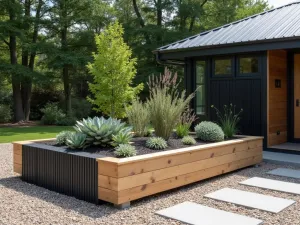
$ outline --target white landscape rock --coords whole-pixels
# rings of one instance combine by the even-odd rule
[[[238,190],[229,188],[225,188],[206,195],[204,196],[210,198],[217,200],[231,203],[243,206],[266,211],[274,213],[278,213],[291,205],[295,203],[295,201],[266,195],[259,194],[251,192]]]
[[[244,216],[237,214],[224,211],[202,205],[191,202],[186,202],[179,204],[169,208],[156,212],[159,215],[174,219],[186,223],[194,225],[252,225],[258,225],[263,223],[263,221],[253,218]]]
[[[268,179],[256,177],[240,182],[240,184],[257,187],[266,189],[278,191],[283,192],[300,195],[300,184],[293,183],[280,181],[269,179]]]
[[[300,179],[300,170],[289,169],[285,168],[278,168],[273,170],[272,170],[267,173],[269,174],[279,176],[288,177],[293,178]]]

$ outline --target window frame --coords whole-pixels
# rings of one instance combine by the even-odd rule
[[[225,56],[221,57],[213,57],[212,60],[212,77],[217,78],[227,78],[234,77],[235,75],[235,63],[234,56]],[[216,61],[218,60],[230,60],[231,62],[231,74],[217,74],[215,73],[216,65]]]
[[[237,66],[236,71],[238,77],[255,77],[261,76],[262,68],[262,63],[261,56],[256,54],[246,54],[244,55],[238,55],[236,58],[236,62]],[[241,73],[240,70],[240,59],[242,58],[257,58],[258,60],[258,71],[254,73]]]
[[[208,88],[207,86],[208,78],[209,64],[207,59],[195,59],[195,63],[194,70],[195,71],[194,76],[194,90],[196,91],[195,93],[194,106],[194,110],[195,114],[199,117],[203,117],[207,116],[207,100]],[[197,83],[197,63],[199,62],[203,62],[205,63],[204,74],[204,82],[202,83]],[[204,87],[204,91],[205,95],[204,97],[204,101],[202,105],[198,105],[197,102],[197,94],[198,92],[196,90],[199,85],[203,85]],[[203,107],[204,111],[203,113],[198,113],[197,110],[198,107]]]

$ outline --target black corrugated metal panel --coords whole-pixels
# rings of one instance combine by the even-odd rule
[[[157,49],[158,52],[186,50],[195,48],[220,46],[233,44],[250,42],[250,43],[270,40],[282,40],[300,38],[300,2],[296,2],[267,11],[223,26],[176,42]]]
[[[55,147],[39,144],[31,144],[22,146],[22,179],[27,182],[67,195],[73,196],[79,199],[98,204],[98,182],[97,178],[98,170],[98,165],[96,159],[91,157],[86,157],[77,154],[67,153]]]

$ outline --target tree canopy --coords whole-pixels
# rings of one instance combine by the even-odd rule
[[[0,0],[0,84],[1,88],[10,86],[13,112],[15,122],[36,118],[36,112],[30,112],[45,104],[45,99],[36,100],[37,96],[43,92],[49,101],[58,94],[63,93],[57,98],[62,98],[61,105],[67,115],[72,116],[76,103],[73,99],[84,99],[88,96],[94,98],[88,88],[87,82],[93,82],[93,78],[86,67],[88,63],[93,61],[92,53],[97,51],[97,46],[94,39],[95,35],[101,35],[107,25],[117,20],[124,28],[124,41],[132,51],[132,58],[136,58],[136,70],[130,70],[130,74],[136,73],[132,86],[147,82],[149,76],[163,72],[163,67],[157,64],[152,51],[158,47],[195,34],[266,10],[270,7],[266,0],[79,0]],[[141,94],[141,99],[148,95],[146,88]],[[182,68],[178,67],[178,75],[182,74]],[[8,104],[0,101],[0,104]]]

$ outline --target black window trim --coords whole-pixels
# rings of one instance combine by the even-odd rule
[[[237,55],[236,58],[236,71],[237,77],[250,77],[261,76],[262,72],[262,57],[260,55],[256,54],[243,54],[241,55]],[[258,60],[258,72],[254,73],[240,73],[240,59],[243,58],[257,58]]]
[[[215,78],[227,78],[234,77],[235,75],[235,57],[231,55],[232,56],[225,56],[213,57],[212,60],[212,77]],[[225,59],[230,59],[231,61],[231,74],[215,74],[215,64],[216,60],[227,60]]]

